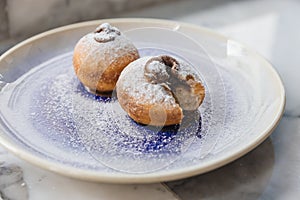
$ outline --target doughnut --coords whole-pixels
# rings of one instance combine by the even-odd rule
[[[95,31],[84,36],[78,41],[75,47],[73,57],[73,64],[75,73],[80,81],[85,87],[89,91],[93,93],[105,93],[114,90],[117,81],[123,69],[131,62],[139,58],[138,51],[131,41],[128,39],[116,28],[107,23],[104,23],[97,27]]]
[[[167,55],[160,55],[160,56],[140,58],[129,64],[122,72],[117,82],[116,87],[117,97],[121,106],[134,121],[143,124],[157,126],[164,126],[180,124],[184,116],[182,111],[190,111],[197,110],[203,101],[205,94],[205,89],[198,76],[193,72],[191,67],[185,62]]]

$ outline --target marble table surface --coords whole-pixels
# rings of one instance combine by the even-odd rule
[[[211,28],[219,32],[244,43],[256,50],[272,62],[282,77],[287,91],[287,102],[285,114],[278,127],[268,139],[251,152],[239,159],[223,167],[208,173],[185,179],[171,182],[146,185],[117,185],[85,182],[64,177],[39,169],[17,158],[0,147],[0,200],[54,199],[168,199],[197,200],[195,199],[216,200],[239,199],[246,200],[287,200],[300,199],[300,154],[298,153],[300,144],[300,93],[298,89],[300,82],[299,76],[300,68],[300,58],[299,54],[300,40],[300,1],[286,0],[287,1],[265,0],[224,1],[216,0],[206,1],[188,0],[155,7],[148,9],[123,14],[119,17],[150,17],[170,19],[197,24]]]

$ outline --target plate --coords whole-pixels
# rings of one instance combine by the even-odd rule
[[[21,158],[38,166],[71,177],[95,181],[122,183],[147,183],[173,180],[207,172],[222,166],[242,156],[257,146],[271,134],[281,118],[285,104],[285,92],[280,78],[269,62],[256,53],[240,43],[225,37],[205,28],[172,21],[148,19],[108,19],[75,24],[55,29],[35,36],[17,45],[0,57],[0,102],[0,143],[9,150]],[[158,127],[142,126],[133,122],[120,107],[116,98],[97,97],[87,92],[74,75],[72,64],[72,51],[77,41],[104,21],[118,27],[137,47],[141,56],[169,54],[189,62],[204,83],[206,90],[206,96],[204,102],[196,112],[186,114],[183,122],[180,126],[166,127]]]

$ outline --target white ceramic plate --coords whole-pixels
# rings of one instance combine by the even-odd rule
[[[109,19],[75,24],[52,30],[33,37],[19,44],[1,56],[0,61],[1,86],[0,99],[0,141],[3,146],[23,159],[43,168],[71,177],[96,181],[126,183],[141,183],[173,180],[207,172],[231,162],[253,149],[268,137],[277,125],[284,110],[285,96],[283,85],[277,73],[267,61],[255,52],[237,42],[201,27],[171,21],[147,19]],[[96,26],[104,22],[108,22],[121,29],[134,43],[139,49],[141,56],[163,54],[171,54],[190,62],[204,82],[207,93],[206,99],[197,112],[186,125],[162,130],[141,126],[132,122],[119,107],[116,99],[98,98],[87,93],[75,77],[72,67],[72,53],[74,46],[81,36],[94,30]]]

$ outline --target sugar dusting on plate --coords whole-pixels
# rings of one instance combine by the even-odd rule
[[[145,126],[138,124],[129,118],[119,105],[116,98],[98,97],[88,93],[77,79],[74,73],[70,58],[73,54],[66,54],[31,71],[14,85],[12,84],[9,91],[13,93],[18,90],[18,94],[13,96],[14,100],[10,99],[13,103],[11,110],[7,110],[7,114],[12,113],[9,123],[15,128],[16,134],[26,134],[23,132],[35,132],[35,139],[30,141],[29,137],[27,141],[32,146],[42,146],[38,151],[47,151],[51,154],[55,154],[54,150],[46,148],[49,144],[70,153],[79,154],[82,152],[86,152],[101,164],[120,171],[124,171],[132,173],[144,173],[154,171],[166,167],[178,159],[189,147],[194,141],[201,138],[201,115],[199,111],[187,113],[182,124],[168,127],[157,127]],[[23,123],[15,123],[18,121],[23,121]]]

